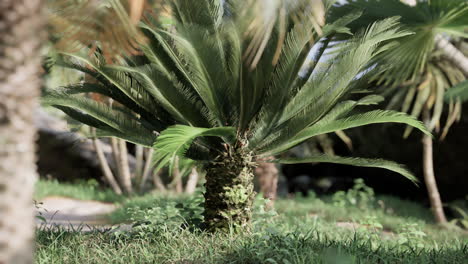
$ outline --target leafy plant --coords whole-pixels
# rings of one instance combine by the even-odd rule
[[[244,34],[252,17],[241,12],[243,1],[204,0],[200,1],[177,0],[172,3],[173,8],[174,28],[166,30],[155,24],[142,24],[142,30],[150,41],[140,47],[143,56],[126,58],[117,65],[109,65],[98,51],[89,56],[65,53],[57,59],[57,64],[82,71],[96,79],[99,83],[84,83],[47,91],[43,103],[55,106],[77,120],[96,128],[98,136],[119,137],[134,143],[155,147],[155,159],[161,167],[179,155],[204,164],[206,181],[204,221],[210,230],[225,229],[231,225],[248,228],[252,212],[253,190],[253,170],[259,159],[277,155],[317,135],[370,124],[392,122],[408,124],[428,134],[423,124],[410,116],[398,112],[379,110],[364,112],[355,112],[359,106],[375,104],[382,100],[381,96],[368,95],[356,100],[350,100],[351,93],[357,90],[363,78],[362,73],[373,59],[389,47],[377,45],[411,34],[399,28],[397,18],[389,18],[375,23],[335,49],[337,56],[324,68],[304,64],[314,41],[318,36],[312,20],[299,21],[291,16],[287,18],[285,41],[276,64],[272,63],[278,43],[279,25],[272,32],[256,68],[252,68],[241,61],[252,40],[250,36]],[[319,154],[302,159],[274,160],[281,163],[329,162],[390,169],[414,181],[413,174],[400,165],[389,161],[331,156]],[[353,14],[323,28],[322,41],[329,42],[335,34],[347,33],[345,25],[359,15]],[[111,97],[120,104],[112,109],[82,95],[91,92]],[[323,54],[324,45],[316,54],[317,61]]]
[[[338,191],[332,196],[332,200],[335,205],[341,207],[353,206],[357,207],[361,209],[367,209],[372,206],[375,201],[375,194],[372,188],[367,186],[365,184],[363,179],[355,179],[353,188],[346,191]]]
[[[424,247],[424,239],[428,235],[419,228],[417,223],[404,223],[400,228],[398,234],[399,238],[398,239],[398,243],[401,245],[416,245],[416,247],[420,248]]]

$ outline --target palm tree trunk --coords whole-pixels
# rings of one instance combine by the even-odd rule
[[[436,181],[435,176],[433,165],[433,141],[432,137],[428,135],[424,135],[422,140],[423,148],[423,168],[424,178],[425,184],[427,189],[432,210],[437,223],[442,224],[446,224],[447,220],[444,213],[441,198],[438,189]],[[426,106],[424,109],[423,118],[426,125],[429,125],[430,119],[429,110]]]
[[[35,163],[35,145],[36,129],[33,121],[34,111],[37,107],[41,81],[39,75],[41,64],[39,49],[44,38],[45,28],[43,13],[43,1],[11,0],[0,0],[0,7],[0,147],[0,213],[1,217],[0,226],[0,263],[11,264],[33,263],[33,244],[34,234],[33,199],[34,183],[37,177]]]
[[[435,40],[436,48],[442,51],[444,56],[446,57],[453,63],[463,72],[466,77],[468,77],[468,58],[459,50],[447,40],[443,37],[440,35],[436,35]]]
[[[93,143],[98,159],[102,172],[107,181],[115,193],[120,194],[118,195],[122,194],[122,191],[120,187],[114,177],[106,158],[105,157],[104,152],[102,149],[101,143],[97,138],[93,138]],[[94,135],[94,128],[92,128]]]
[[[121,174],[121,182],[124,189],[126,193],[132,193],[133,191],[131,178],[131,174],[128,161],[128,151],[125,140],[121,139],[118,139],[118,146],[119,150],[118,155],[118,164],[119,170]]]
[[[265,199],[269,199],[270,201],[267,206],[272,207],[276,198],[277,194],[278,174],[278,170],[275,164],[271,163],[261,162],[255,170],[255,174],[258,180],[260,188],[260,192],[262,192]]]
[[[207,230],[212,231],[227,231],[231,227],[236,230],[240,229],[249,228],[249,224],[252,216],[252,205],[255,193],[253,183],[253,173],[254,167],[250,155],[246,154],[239,150],[231,154],[226,153],[224,156],[218,158],[206,166],[205,203],[204,219]]]
[[[185,192],[188,194],[192,194],[195,192],[199,177],[196,167],[193,167],[190,174],[189,174],[187,182],[185,188]]]

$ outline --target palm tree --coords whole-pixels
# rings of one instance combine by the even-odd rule
[[[358,100],[350,100],[350,93],[357,90],[362,79],[358,76],[372,59],[386,49],[377,47],[380,43],[408,35],[408,31],[399,29],[397,18],[390,18],[373,24],[349,41],[337,47],[337,56],[325,67],[301,70],[311,47],[311,40],[318,37],[312,20],[287,19],[284,44],[277,60],[273,64],[278,44],[279,30],[275,29],[268,40],[256,67],[252,68],[250,63],[243,63],[242,59],[253,39],[246,32],[253,18],[241,12],[243,1],[206,0],[202,1],[177,0],[172,3],[174,25],[165,30],[153,23],[142,24],[142,29],[149,41],[139,47],[144,55],[126,58],[115,65],[107,64],[103,55],[97,51],[89,57],[65,52],[56,59],[57,64],[82,71],[94,77],[99,83],[83,83],[46,91],[43,103],[55,106],[77,120],[96,128],[97,135],[103,137],[118,137],[134,143],[155,148],[153,159],[157,169],[175,160],[178,155],[204,164],[206,175],[205,210],[204,214],[206,227],[211,230],[248,226],[251,217],[253,193],[253,169],[266,157],[275,156],[317,135],[369,124],[390,122],[405,123],[428,133],[423,124],[412,117],[399,112],[378,110],[365,112],[355,112],[358,106],[379,103],[383,97],[369,94]],[[327,162],[390,169],[414,181],[413,175],[400,165],[389,161],[331,156],[321,154],[299,159],[277,159],[273,162],[292,164],[296,163]],[[331,35],[348,32],[344,26],[356,16],[352,15],[324,27],[322,38],[327,42]],[[120,106],[112,108],[82,95],[89,92],[100,93],[118,102]],[[324,53],[319,48],[318,58]]]
[[[388,49],[377,57],[371,62],[370,67],[376,67],[372,79],[381,87],[382,95],[392,97],[387,108],[395,108],[404,112],[408,112],[416,118],[421,115],[424,121],[431,132],[442,130],[441,139],[445,137],[451,124],[459,117],[462,103],[458,100],[452,100],[449,104],[449,112],[446,124],[441,130],[440,122],[444,107],[444,94],[447,89],[465,80],[468,75],[468,59],[447,40],[444,36],[461,37],[466,37],[466,30],[468,26],[468,2],[461,0],[446,1],[440,0],[422,0],[414,1],[409,5],[399,0],[353,0],[346,4],[337,6],[332,9],[330,17],[332,21],[349,12],[364,10],[364,15],[349,25],[355,31],[381,19],[397,15],[401,17],[401,22],[405,29],[415,32],[400,39],[401,45]],[[424,178],[435,219],[439,223],[447,223],[434,173],[432,150],[433,141],[431,136],[425,134],[422,139],[423,149],[423,164]],[[408,127],[405,132],[405,137],[410,134],[412,128]]]
[[[39,71],[41,66],[39,52],[44,36],[45,25],[42,10],[42,1],[12,0],[2,0],[0,4],[0,72],[0,121],[0,214],[2,218],[0,224],[0,263],[33,263],[33,243],[34,231],[32,195],[36,177],[35,162],[35,139],[36,131],[33,122],[33,114],[38,102],[40,87]]]

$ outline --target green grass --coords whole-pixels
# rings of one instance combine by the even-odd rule
[[[59,196],[78,199],[81,200],[93,200],[107,202],[122,202],[127,198],[123,196],[115,194],[112,190],[108,189],[104,189],[99,187],[97,182],[92,180],[87,182],[65,183],[58,182],[57,180],[40,180],[36,183],[35,190],[34,199],[39,200],[49,196]]]
[[[198,228],[202,210],[200,203],[202,199],[200,194],[193,196],[165,196],[150,194],[121,201],[121,207],[109,216],[114,223],[125,222],[137,223],[132,232],[102,232],[84,233],[60,231],[38,230],[36,259],[37,263],[232,263],[465,263],[468,258],[468,235],[459,229],[444,229],[434,224],[429,210],[415,203],[386,196],[376,196],[360,192],[358,197],[364,197],[367,202],[350,205],[336,197],[314,197],[277,200],[276,211],[264,211],[261,199],[256,204],[252,230],[236,234],[206,234]],[[344,223],[349,224],[354,223],[354,228],[338,227]]]

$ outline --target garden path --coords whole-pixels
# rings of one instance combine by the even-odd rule
[[[96,201],[89,201],[79,200],[65,197],[51,196],[40,200],[36,210],[36,226],[44,228],[54,228],[85,232],[94,231],[103,231],[112,229],[114,227],[108,220],[107,215],[119,207],[115,204]],[[121,226],[120,228],[126,228]]]

